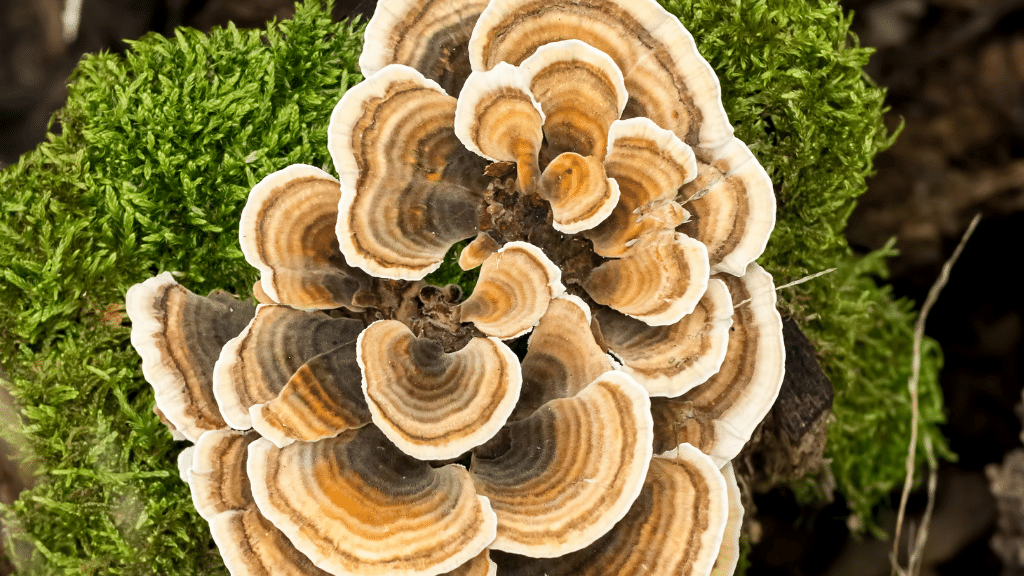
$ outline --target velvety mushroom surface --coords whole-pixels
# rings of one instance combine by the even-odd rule
[[[365,80],[347,91],[331,112],[327,143],[336,175],[300,163],[267,175],[252,189],[238,225],[242,254],[259,273],[255,307],[223,293],[197,297],[165,273],[132,287],[126,297],[133,339],[161,415],[174,434],[196,443],[180,455],[179,468],[231,574],[450,575],[726,575],[735,571],[742,509],[731,463],[778,395],[785,363],[773,279],[754,262],[764,249],[776,220],[773,184],[750,150],[732,135],[717,78],[680,22],[652,0],[397,0],[380,3],[367,27],[360,65]],[[462,241],[458,267],[480,272],[472,291],[424,282]]]

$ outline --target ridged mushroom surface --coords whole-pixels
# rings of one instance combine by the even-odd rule
[[[403,452],[422,460],[440,460],[454,458],[487,441],[505,424],[519,397],[522,379],[520,365],[513,352],[497,338],[473,338],[463,349],[447,354],[438,342],[425,338],[417,338],[403,323],[393,320],[383,320],[370,325],[358,338],[358,359],[362,372],[362,385],[374,422]]]
[[[222,293],[214,293],[204,298],[193,293],[177,283],[168,272],[131,287],[126,295],[126,311],[132,322],[131,343],[141,357],[144,377],[154,388],[157,408],[176,430],[195,443],[204,431],[217,429],[227,426],[214,399],[213,382],[214,367],[224,345],[241,332],[254,314],[254,307]]]

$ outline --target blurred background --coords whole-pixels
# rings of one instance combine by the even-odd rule
[[[1024,293],[1015,269],[1024,252],[1024,0],[845,0],[840,4],[856,13],[853,26],[862,44],[878,49],[865,73],[888,91],[887,125],[904,129],[893,147],[876,159],[876,173],[849,222],[847,237],[856,251],[871,251],[896,235],[899,255],[889,260],[893,290],[920,303],[976,212],[984,216],[930,317],[925,331],[942,344],[946,362],[941,377],[949,423],[943,428],[960,460],[941,465],[935,511],[923,557],[922,575],[1024,574],[1024,451],[1021,447],[1021,359],[1024,355],[1024,321],[1020,304]],[[125,41],[152,31],[168,35],[181,24],[203,30],[232,21],[239,27],[259,27],[271,18],[288,18],[295,0],[0,0],[0,170],[45,139],[49,117],[64,104],[68,76],[84,52],[126,50]],[[891,542],[851,536],[842,496],[812,509],[799,507],[789,491],[779,488],[756,497],[760,537],[751,554],[750,575],[888,575]],[[29,479],[0,451],[0,501],[11,503]],[[372,14],[375,0],[337,0],[335,18]],[[892,534],[898,493],[878,510],[883,527]],[[911,517],[918,518],[927,501],[922,491],[910,499]],[[11,574],[11,567],[0,564],[0,576]]]

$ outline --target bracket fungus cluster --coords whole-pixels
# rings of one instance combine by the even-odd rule
[[[742,510],[731,463],[776,398],[783,376],[783,343],[772,278],[756,264],[775,223],[772,182],[744,144],[735,138],[721,103],[719,81],[680,22],[651,0],[397,0],[379,3],[359,62],[366,80],[348,91],[332,112],[327,143],[339,179],[313,166],[294,165],[269,175],[253,189],[241,217],[239,236],[244,257],[262,274],[254,289],[258,306],[221,293],[197,297],[165,273],[130,288],[126,299],[133,340],[162,417],[178,437],[196,444],[181,457],[182,472],[231,574],[435,575],[440,574],[731,574],[736,566]],[[481,269],[472,295],[424,283],[457,242],[470,240],[458,260],[463,269]],[[525,354],[516,355],[512,340],[525,339]]]

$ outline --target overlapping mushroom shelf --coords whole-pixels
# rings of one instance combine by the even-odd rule
[[[368,26],[361,67],[366,79],[346,92],[331,114],[327,143],[338,178],[313,166],[293,165],[265,177],[250,193],[238,227],[242,253],[261,275],[253,290],[258,306],[220,293],[195,296],[166,273],[134,286],[126,297],[133,338],[165,423],[196,447],[181,456],[181,470],[232,574],[711,574],[731,574],[736,565],[742,508],[731,462],[775,400],[784,372],[781,326],[771,276],[756,264],[775,223],[772,182],[744,144],[735,138],[721,103],[719,82],[680,22],[651,0],[399,0],[382,3]],[[457,242],[465,242],[458,265],[480,271],[472,294],[423,282]]]

